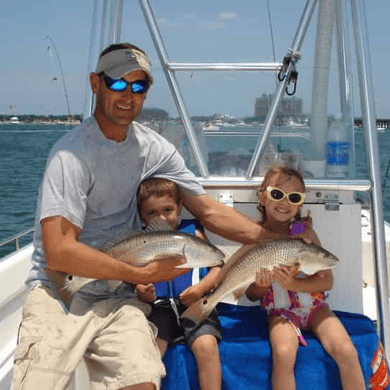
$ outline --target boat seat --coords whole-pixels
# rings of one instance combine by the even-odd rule
[[[221,302],[217,307],[222,327],[222,339],[219,345],[223,379],[222,390],[271,390],[271,367],[272,363],[268,332],[266,313],[260,306],[239,306]],[[366,381],[366,388],[384,389],[390,387],[369,387],[381,383],[388,372],[386,362],[383,358],[382,349],[373,322],[365,315],[337,311],[335,313],[344,325],[357,349]],[[331,390],[342,390],[336,363],[324,350],[312,333],[304,331],[303,334],[307,342],[307,347],[299,346],[295,368],[297,390],[308,390],[312,389]],[[164,358],[167,372],[167,376],[163,379],[161,390],[198,390],[197,368],[195,359],[187,344],[178,344],[168,348]]]

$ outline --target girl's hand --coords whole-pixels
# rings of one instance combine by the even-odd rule
[[[299,266],[299,264],[295,264],[297,265],[291,266],[280,265],[279,267],[275,267],[273,271],[273,280],[277,282],[281,287],[287,290],[294,290],[294,285],[296,281],[295,276],[298,272]]]
[[[154,302],[156,299],[155,288],[153,283],[145,285],[144,284],[140,284],[136,285],[136,291],[138,299],[142,302],[147,303]]]
[[[188,307],[197,301],[202,297],[202,295],[199,288],[198,289],[196,284],[195,286],[191,286],[186,289],[181,293],[179,297],[181,302],[184,306]]]
[[[258,287],[267,287],[271,285],[272,284],[273,276],[273,272],[270,271],[264,268],[260,269],[259,268],[256,272],[256,276],[255,283]]]

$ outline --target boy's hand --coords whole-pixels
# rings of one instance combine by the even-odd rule
[[[147,303],[154,302],[156,299],[155,288],[153,283],[145,285],[141,284],[136,285],[136,291],[138,299],[142,302]]]

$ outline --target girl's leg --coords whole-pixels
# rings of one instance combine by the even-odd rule
[[[272,350],[273,366],[272,378],[273,390],[296,390],[295,382],[294,369],[299,342],[296,333],[292,325],[283,318],[271,316],[269,321],[270,333],[270,341]]]
[[[363,390],[366,388],[363,373],[360,364],[357,352],[346,330],[340,321],[328,307],[322,307],[314,314],[310,326],[312,331],[320,341],[324,348],[335,360],[339,368],[343,390]]]
[[[216,337],[212,335],[202,335],[195,340],[192,344],[191,347],[197,362],[199,383],[202,390],[221,390],[221,369],[218,345]]]

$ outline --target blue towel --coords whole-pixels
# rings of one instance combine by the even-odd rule
[[[250,307],[238,306],[221,303],[217,307],[222,328],[222,340],[219,345],[222,369],[223,390],[271,390],[271,372],[272,362],[268,331],[266,312],[258,306]],[[372,321],[364,315],[335,311],[335,313],[341,321],[350,335],[359,355],[366,382],[366,387],[377,390],[390,389],[389,383],[385,386],[374,387],[374,383],[381,383],[388,372],[387,364],[382,354],[383,350]],[[314,335],[303,330],[303,334],[308,344],[307,348],[300,346],[298,350],[295,372],[297,384],[297,390],[342,390],[337,366],[335,362],[325,351]],[[184,344],[179,344],[168,348],[164,360],[166,367],[167,375],[162,382],[162,390],[199,390],[196,361],[188,346]]]

